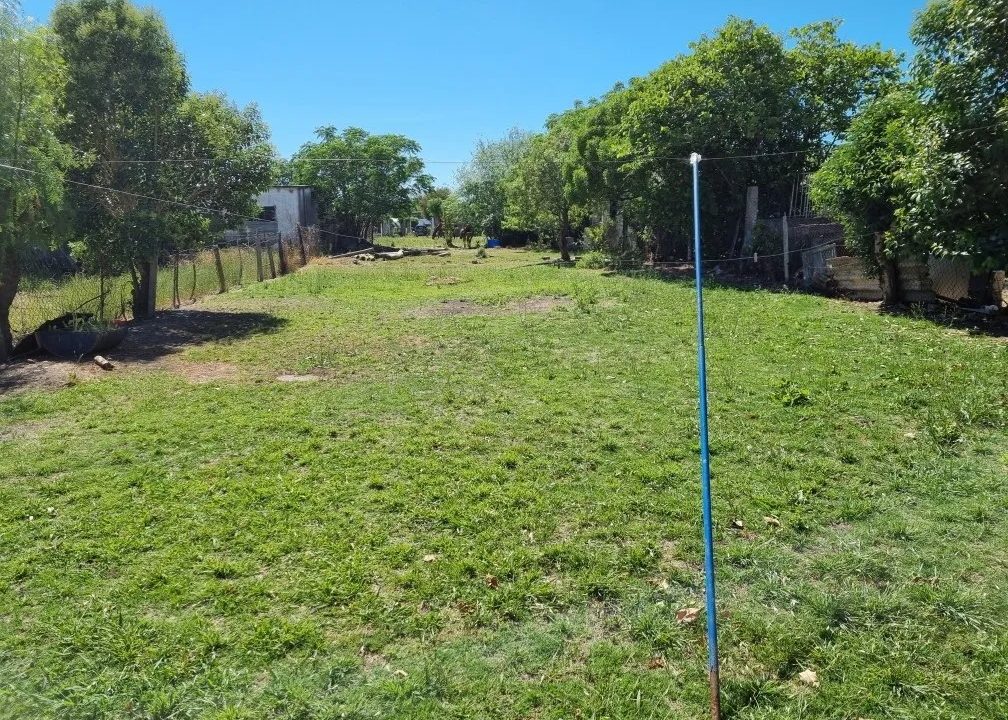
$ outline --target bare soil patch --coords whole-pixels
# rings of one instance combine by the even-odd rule
[[[129,333],[121,345],[102,354],[116,366],[112,371],[101,370],[89,356],[78,361],[57,359],[41,353],[0,366],[0,395],[29,390],[49,390],[100,377],[139,371],[164,370],[184,376],[192,382],[201,383],[217,380],[236,380],[242,375],[238,366],[226,363],[190,361],[178,356],[186,350],[204,343],[245,338],[253,335],[274,332],[287,321],[270,314],[259,312],[232,312],[191,307],[160,312],[150,319],[131,326]]]
[[[547,313],[560,308],[566,307],[572,304],[572,299],[564,296],[539,296],[512,301],[502,306],[486,305],[463,299],[444,300],[440,302],[426,306],[414,312],[413,317],[423,318],[461,316],[487,316],[528,313]]]
[[[0,442],[15,440],[30,440],[38,437],[54,427],[54,422],[42,420],[21,423],[4,427],[0,427]]]

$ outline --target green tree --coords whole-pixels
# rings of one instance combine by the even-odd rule
[[[35,248],[51,244],[54,217],[62,201],[64,172],[71,163],[71,153],[57,138],[64,116],[60,111],[66,78],[64,65],[50,34],[43,29],[29,29],[22,23],[14,7],[10,3],[0,6],[0,158],[7,167],[0,168],[0,362],[8,359],[13,346],[9,313],[21,279],[23,255]]]
[[[905,221],[919,237],[930,239],[933,253],[967,255],[979,268],[998,269],[1008,264],[1008,75],[1008,0],[939,0],[930,4],[918,17],[910,33],[918,49],[913,65],[913,76],[931,118],[932,135],[908,170],[908,182],[913,182],[918,191],[904,209]]]
[[[294,182],[313,186],[319,205],[320,219],[339,233],[360,238],[368,238],[383,217],[408,215],[412,212],[415,202],[433,188],[433,180],[424,170],[419,144],[401,134],[373,135],[359,128],[349,128],[341,132],[329,125],[316,130],[318,141],[306,143],[290,161]]]
[[[68,119],[60,137],[90,160],[71,175],[76,182],[118,190],[114,193],[75,184],[70,193],[70,203],[76,211],[76,230],[95,258],[102,258],[104,272],[116,271],[124,264],[132,273],[134,313],[141,316],[146,310],[150,265],[155,262],[163,238],[169,231],[163,205],[143,197],[169,197],[173,178],[160,162],[138,163],[134,160],[159,160],[165,156],[174,116],[187,95],[188,81],[184,64],[161,17],[151,10],[140,10],[125,0],[77,0],[60,2],[53,13],[51,26],[59,38],[69,73],[65,106]]]
[[[554,237],[564,261],[570,261],[568,238],[573,235],[573,223],[580,223],[583,218],[583,208],[577,205],[579,181],[583,181],[583,169],[574,160],[571,137],[560,124],[555,124],[547,133],[532,137],[521,157],[512,169],[505,184],[507,221],[510,226],[535,231],[541,238]]]
[[[579,106],[565,114],[581,118],[574,140],[586,169],[585,187],[592,201],[621,212],[632,225],[652,235],[660,255],[686,251],[690,243],[690,181],[686,158],[695,150],[708,157],[761,155],[721,161],[704,176],[702,203],[712,251],[729,250],[740,234],[747,185],[759,185],[761,211],[771,213],[785,211],[794,181],[821,161],[830,146],[842,138],[855,111],[897,79],[899,56],[872,46],[858,46],[838,40],[836,23],[822,23],[794,30],[790,41],[753,22],[733,17],[714,34],[692,43],[690,52],[676,57],[646,77],[615,88],[596,105]]]
[[[811,194],[814,205],[840,221],[844,225],[847,247],[874,268],[892,277],[899,256],[926,253],[905,221],[905,211],[915,192],[909,173],[928,133],[926,111],[915,93],[903,89],[871,103],[852,123],[845,142],[835,150],[811,179]],[[888,282],[883,285],[895,291],[895,283]]]
[[[428,191],[418,198],[416,205],[416,211],[422,217],[435,221],[442,219],[443,211],[443,201],[452,194],[451,188],[443,187],[439,187]]]
[[[488,234],[499,235],[504,224],[506,209],[506,193],[505,184],[512,170],[519,161],[527,148],[531,137],[527,132],[512,128],[505,137],[497,141],[479,141],[468,164],[459,169],[458,176],[458,194],[467,216],[466,224],[470,224]]]

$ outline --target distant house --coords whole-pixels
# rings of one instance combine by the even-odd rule
[[[286,236],[296,233],[298,226],[307,227],[317,225],[317,207],[311,187],[299,185],[270,187],[255,199],[260,209],[257,220],[247,220],[243,227],[225,232],[225,242],[236,242],[253,235],[279,233]]]
[[[279,186],[270,188],[258,196],[257,202],[261,209],[260,217],[264,220],[276,221],[277,231],[284,235],[295,232],[299,225],[305,227],[315,225],[317,221],[317,210],[311,186]]]

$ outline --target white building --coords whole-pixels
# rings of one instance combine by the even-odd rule
[[[284,235],[295,233],[298,225],[305,227],[315,225],[317,221],[317,213],[311,186],[277,186],[269,189],[259,195],[256,201],[261,208],[260,219],[267,222],[272,221],[276,223],[276,231]]]

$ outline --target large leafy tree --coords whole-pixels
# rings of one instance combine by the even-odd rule
[[[124,263],[133,274],[134,313],[141,314],[146,310],[150,264],[155,263],[161,240],[167,232],[162,206],[141,196],[166,197],[170,192],[171,180],[159,162],[138,163],[134,160],[157,161],[164,157],[168,131],[189,87],[183,62],[162,19],[151,10],[140,10],[125,0],[79,0],[61,2],[53,12],[51,25],[59,40],[69,71],[66,98],[67,121],[61,137],[88,159],[86,165],[73,173],[75,182],[69,199],[76,212],[76,232],[108,266],[103,271],[117,270]],[[100,190],[83,184],[114,189],[119,192]]]
[[[916,190],[910,174],[915,159],[929,136],[926,112],[916,93],[901,89],[875,101],[853,120],[844,143],[834,151],[812,178],[811,193],[815,206],[841,222],[844,227],[848,249],[866,260],[870,266],[893,278],[899,256],[912,253],[923,254],[921,244],[906,221],[905,208],[911,203]],[[883,287],[895,294],[895,282],[883,282]],[[897,297],[891,295],[886,301],[895,301]]]
[[[77,253],[101,275],[127,269],[132,275],[134,315],[141,316],[147,309],[151,266],[163,249],[191,246],[207,240],[212,232],[237,225],[253,212],[255,195],[270,185],[275,173],[275,161],[267,127],[254,106],[240,110],[223,95],[189,93],[185,66],[162,19],[152,11],[138,9],[125,0],[78,0],[57,5],[52,23],[70,67],[66,106],[69,121],[63,131],[64,138],[85,156],[84,166],[73,176],[71,203],[76,212]]]
[[[9,313],[21,279],[23,256],[33,248],[51,244],[54,217],[62,199],[64,170],[71,162],[70,151],[57,138],[64,117],[60,110],[66,77],[64,64],[50,34],[43,29],[30,29],[22,23],[12,3],[0,4],[0,157],[7,167],[0,168],[0,362],[9,358],[12,340]]]
[[[753,22],[732,17],[717,33],[692,43],[690,52],[676,57],[646,77],[614,89],[601,102],[566,113],[580,118],[574,140],[586,169],[586,186],[590,199],[620,211],[632,225],[653,235],[660,255],[685,250],[689,243],[690,191],[687,157],[696,150],[706,156],[762,156],[720,161],[705,173],[702,202],[713,251],[729,249],[739,236],[747,185],[759,185],[762,212],[784,211],[794,180],[823,159],[830,145],[842,138],[855,111],[898,79],[898,56],[874,46],[860,46],[838,40],[838,23],[822,23],[794,30],[790,41]]]
[[[358,128],[348,128],[342,131],[328,125],[315,131],[319,141],[306,143],[290,160],[291,176],[295,183],[312,185],[319,203],[320,219],[331,227],[332,231],[359,238],[368,237],[383,217],[409,215],[416,201],[433,188],[433,179],[424,170],[419,144],[407,137],[394,134],[374,135]]]
[[[570,261],[568,239],[573,233],[573,225],[583,220],[584,208],[577,201],[584,196],[579,190],[584,181],[584,171],[577,161],[571,137],[563,123],[556,121],[546,134],[534,136],[511,171],[505,183],[507,222],[510,226],[535,231],[541,238],[554,237],[563,260]]]
[[[813,199],[823,208],[837,215],[846,226],[849,246],[871,264],[885,265],[905,255],[950,254],[968,257],[977,268],[997,269],[1008,263],[1008,62],[1004,49],[1008,44],[1008,0],[940,0],[929,5],[919,16],[911,33],[920,50],[913,63],[912,88],[871,103],[853,122],[846,141],[813,177]],[[872,239],[877,232],[882,242],[877,247]]]
[[[183,201],[191,207],[175,205],[168,211],[172,220],[183,230],[170,235],[174,242],[184,245],[200,242],[213,233],[241,222],[256,211],[255,197],[274,181],[276,166],[275,151],[271,143],[269,130],[255,105],[240,109],[220,93],[201,94],[190,93],[172,117],[169,129],[169,161],[161,168],[170,197]],[[212,208],[215,212],[207,212],[201,208]]]
[[[470,161],[458,171],[458,191],[459,201],[464,207],[463,215],[467,218],[467,223],[488,234],[499,235],[504,224],[507,203],[505,183],[529,146],[531,135],[518,129],[511,129],[501,140],[493,141],[479,140]]]
[[[905,208],[905,221],[920,237],[932,240],[934,252],[969,256],[978,267],[1003,268],[1008,262],[1008,51],[1008,0],[939,0],[930,4],[918,17],[910,33],[918,49],[912,73],[931,118],[932,138],[916,155],[908,177],[919,190]]]

